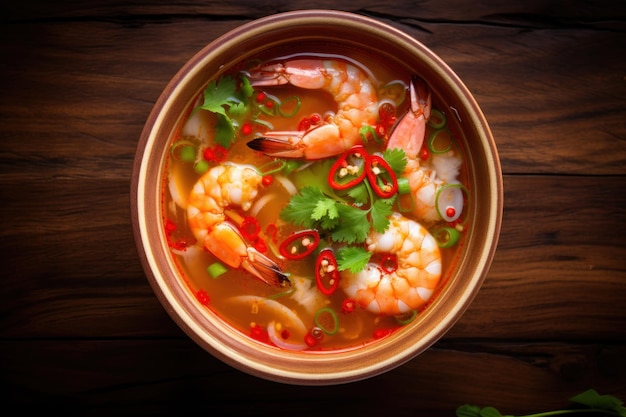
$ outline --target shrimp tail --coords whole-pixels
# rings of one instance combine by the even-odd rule
[[[424,140],[426,128],[426,122],[430,119],[431,105],[431,94],[425,82],[419,77],[414,75],[409,87],[410,99],[410,109],[400,120],[395,126],[387,145],[387,149],[400,148],[404,150],[409,158],[415,158],[418,154],[422,146]]]
[[[280,269],[276,263],[266,256],[256,250],[255,248],[249,247],[247,259],[243,260],[241,265],[244,269],[270,286],[281,287],[288,287],[292,285],[287,275]]]
[[[295,131],[286,131],[282,132],[268,132],[265,136],[256,138],[247,143],[248,147],[254,150],[262,152],[267,155],[278,157],[293,158],[301,158],[305,156],[304,151],[305,151],[304,147],[296,145],[303,137],[303,132]]]

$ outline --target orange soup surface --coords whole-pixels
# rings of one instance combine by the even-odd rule
[[[233,327],[261,343],[292,351],[314,352],[350,349],[381,339],[410,323],[430,305],[451,274],[467,232],[469,186],[463,151],[451,115],[429,90],[426,82],[400,65],[377,61],[365,52],[350,57],[338,51],[330,55],[315,52],[285,56],[263,56],[239,64],[208,83],[187,110],[172,138],[164,175],[163,224],[171,252],[185,282],[200,304]]]

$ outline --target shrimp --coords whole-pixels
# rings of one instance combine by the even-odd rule
[[[426,125],[431,115],[431,93],[424,81],[415,75],[410,84],[410,109],[400,120],[395,127],[387,143],[387,149],[400,148],[404,150],[408,161],[403,173],[404,177],[408,179],[411,194],[406,196],[413,199],[412,214],[422,221],[429,223],[444,220],[450,222],[456,220],[461,214],[463,207],[463,196],[460,188],[450,188],[446,194],[449,201],[440,205],[447,204],[454,208],[451,216],[441,212],[437,206],[437,196],[440,189],[447,184],[459,184],[457,179],[462,161],[460,156],[451,151],[444,154],[431,155],[429,162],[420,161],[419,154],[424,142],[426,130]]]
[[[262,178],[253,166],[230,163],[225,163],[212,168],[200,177],[191,190],[187,207],[188,223],[199,244],[223,262],[233,268],[243,268],[259,279],[270,285],[281,287],[290,284],[289,280],[274,261],[247,244],[245,240],[235,225],[227,220],[225,213],[227,207],[237,206],[245,211],[249,209],[258,193]]]
[[[272,131],[247,143],[250,148],[261,151],[270,156],[293,158],[319,159],[337,155],[361,142],[359,130],[363,125],[374,125],[378,117],[378,102],[376,89],[368,75],[356,66],[344,61],[329,59],[294,59],[262,66],[250,72],[252,86],[270,86],[290,84],[299,88],[324,90],[332,95],[337,105],[337,111],[329,116],[323,123],[305,131]]]
[[[346,295],[351,298],[362,307],[375,314],[394,315],[401,314],[420,308],[429,300],[439,282],[442,271],[442,264],[440,251],[435,239],[425,228],[415,221],[409,219],[398,213],[393,213],[390,218],[390,225],[384,233],[371,232],[366,241],[368,251],[381,254],[393,254],[396,258],[395,268],[384,267],[371,261],[360,273],[342,272],[340,285]]]

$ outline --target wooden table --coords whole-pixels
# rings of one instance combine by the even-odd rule
[[[589,388],[626,400],[626,11],[624,1],[560,1],[489,2],[437,1],[294,1],[289,4],[243,0],[237,2],[201,1],[173,2],[39,1],[3,2],[0,26],[0,197],[0,251],[3,260],[0,306],[0,397],[7,405],[39,406],[76,415],[158,414],[179,415],[198,411],[210,415],[371,415],[393,411],[394,415],[453,416],[458,404],[494,405],[504,414],[525,414],[570,406],[567,398]],[[491,125],[499,149],[504,176],[505,204],[501,238],[491,270],[475,302],[448,334],[425,353],[387,374],[357,383],[327,387],[303,387],[279,384],[248,376],[216,360],[186,337],[161,307],[145,279],[134,244],[129,213],[130,178],[135,148],[144,123],[161,90],[188,58],[216,37],[255,18],[281,11],[327,6],[373,17],[410,33],[447,61],[475,95]]]

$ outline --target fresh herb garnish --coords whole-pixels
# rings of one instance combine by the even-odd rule
[[[525,416],[517,416],[520,417],[543,417],[568,414],[581,413],[589,414],[591,413],[609,416],[615,416],[626,417],[626,407],[623,406],[623,402],[614,396],[608,395],[600,395],[594,389],[590,389],[569,399],[572,402],[586,407],[584,408],[579,408],[550,411],[532,414]],[[482,407],[466,404],[457,408],[456,413],[456,417],[517,417],[510,415],[503,415],[495,407]]]
[[[392,213],[396,199],[396,195],[389,198],[382,198],[373,191],[370,183],[365,180],[344,191],[337,192],[326,185],[322,187],[309,185],[301,189],[299,193],[292,197],[289,203],[280,213],[282,219],[300,227],[322,230],[332,241],[345,245],[338,249],[337,258],[339,270],[349,270],[354,273],[361,271],[369,261],[371,254],[362,245],[372,229],[381,234],[389,227],[389,217]],[[383,156],[393,171],[401,174],[407,162],[405,152],[400,149],[393,149],[385,152]],[[298,175],[308,177],[307,170],[317,171],[316,178],[327,178],[318,172],[321,166],[326,171],[332,167],[327,161],[312,166]]]
[[[341,248],[337,252],[337,257],[338,269],[341,271],[348,270],[353,273],[357,273],[364,269],[373,254],[361,246],[346,246]]]
[[[218,81],[214,80],[209,83],[203,92],[204,102],[197,108],[209,111],[216,114],[218,118],[216,125],[216,131],[215,142],[225,148],[229,148],[235,138],[236,127],[236,119],[245,113],[248,109],[248,100],[253,95],[254,91],[249,81],[245,76],[241,76],[240,83],[228,75],[222,78]]]

